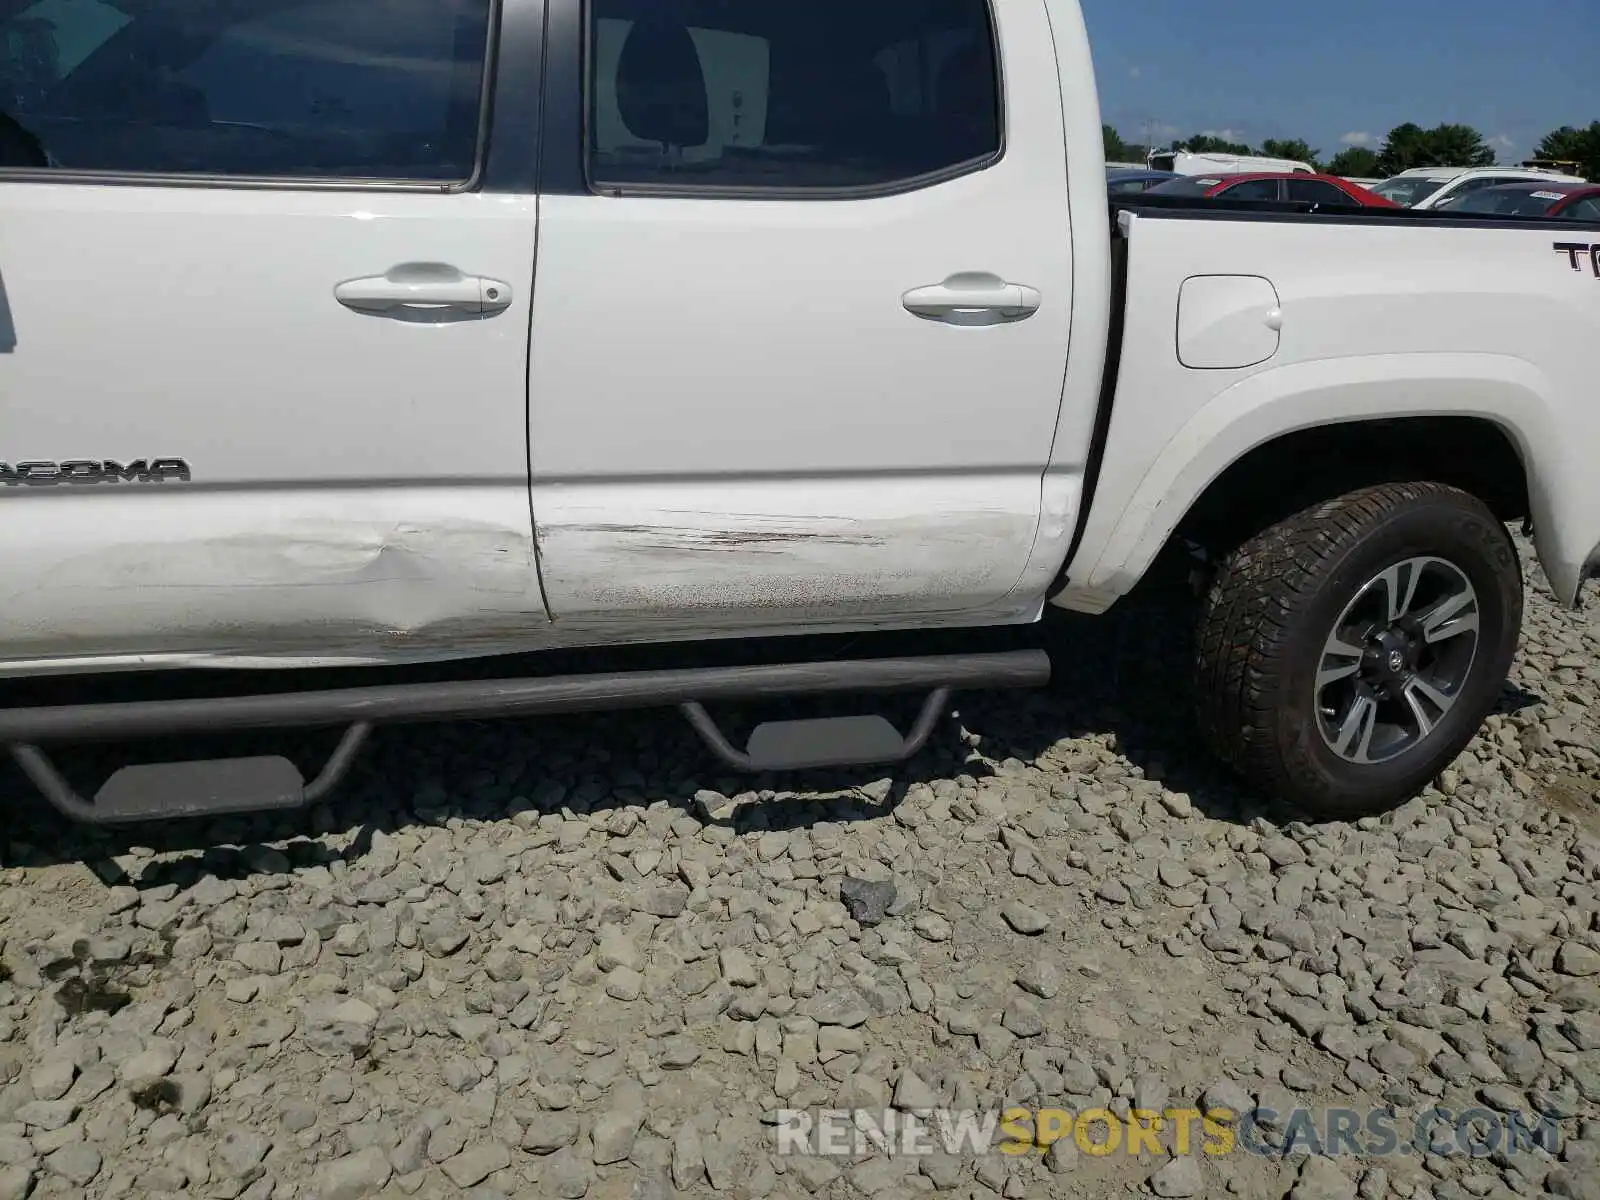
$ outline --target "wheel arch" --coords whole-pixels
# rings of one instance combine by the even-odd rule
[[[1228,508],[1247,525],[1286,516],[1301,497],[1310,503],[1358,486],[1394,481],[1401,467],[1479,493],[1504,519],[1531,518],[1537,531],[1551,523],[1551,479],[1538,468],[1549,459],[1554,429],[1547,380],[1525,360],[1492,355],[1394,355],[1300,363],[1252,375],[1217,394],[1183,424],[1150,463],[1099,547],[1082,546],[1070,571],[1070,587],[1108,601],[1131,590],[1165,546],[1195,529],[1217,531]],[[1540,557],[1559,594],[1567,573],[1540,538]],[[1488,485],[1499,474],[1510,476],[1498,489]]]

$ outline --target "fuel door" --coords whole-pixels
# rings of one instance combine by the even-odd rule
[[[1181,284],[1177,328],[1177,355],[1183,366],[1193,369],[1226,370],[1252,367],[1273,358],[1280,344],[1283,315],[1275,286],[1265,277],[1242,275],[1206,275],[1189,277]]]

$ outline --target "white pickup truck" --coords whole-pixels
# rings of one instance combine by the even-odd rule
[[[1040,685],[1051,665],[1042,649],[925,657],[740,661],[727,647],[803,634],[1026,625],[1052,605],[1098,614],[1123,597],[1175,537],[1207,549],[1211,572],[1197,619],[1196,708],[1203,736],[1254,785],[1324,814],[1354,814],[1414,795],[1465,746],[1497,700],[1519,636],[1524,584],[1507,521],[1530,521],[1546,576],[1568,606],[1600,564],[1599,227],[1399,212],[1136,199],[1107,208],[1095,73],[1076,0],[0,0],[0,677],[0,742],[58,808],[93,823],[301,806],[330,793],[375,724],[636,706],[678,706],[723,761],[758,770],[903,760],[928,740],[952,688]],[[283,757],[134,764],[85,798],[56,766],[72,743],[225,730],[345,727],[337,752],[310,783]],[[877,716],[774,721],[735,747],[705,703],[876,690],[927,693],[907,735]],[[672,670],[553,673],[543,651],[665,643],[700,657]],[[52,674],[124,683],[132,671],[159,685],[128,699],[56,702]],[[196,696],[196,677],[231,681]]]

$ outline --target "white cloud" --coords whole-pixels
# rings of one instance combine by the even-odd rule
[[[1209,129],[1201,131],[1203,136],[1236,143],[1247,141],[1247,135],[1242,131],[1230,129],[1213,130]]]
[[[1503,134],[1489,138],[1489,144],[1500,149],[1509,151],[1516,146],[1516,142],[1510,136]]]
[[[1137,79],[1142,76],[1142,68],[1136,65],[1130,67],[1128,73],[1131,78]]]
[[[1340,139],[1341,144],[1349,147],[1366,148],[1374,146],[1378,140],[1373,134],[1366,132],[1354,131],[1345,133]]]

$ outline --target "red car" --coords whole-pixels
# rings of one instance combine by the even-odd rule
[[[1232,200],[1309,202],[1326,205],[1396,208],[1401,206],[1367,189],[1332,175],[1299,173],[1251,173],[1253,174],[1191,176],[1169,181],[1151,189],[1146,195],[1179,195]]]

